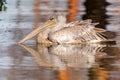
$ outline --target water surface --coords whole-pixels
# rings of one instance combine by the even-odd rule
[[[120,6],[119,4],[120,0],[100,0],[102,1],[94,0],[49,0],[1,0],[0,3],[0,80],[120,80],[120,40],[120,26],[119,28],[120,22],[120,9],[119,11]],[[93,22],[100,22],[100,23],[97,27],[105,28],[106,29],[110,31],[110,32],[106,33],[114,40],[116,40],[117,45],[82,45],[72,46],[74,45],[64,46],[60,45],[56,46],[52,46],[36,45],[35,39],[34,39],[27,41],[25,45],[20,45],[22,46],[17,45],[17,42],[23,38],[30,32],[35,28],[39,27],[40,25],[52,16],[58,14],[63,14],[67,16],[68,21],[72,21],[80,19],[85,19],[89,18],[93,20]],[[95,4],[92,3],[97,3]]]

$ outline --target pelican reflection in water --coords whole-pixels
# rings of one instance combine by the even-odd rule
[[[38,28],[34,30],[18,43],[22,43],[27,40],[37,35],[37,42],[40,43],[47,43],[51,44],[53,43],[64,44],[68,44],[83,43],[96,43],[109,41],[111,40],[108,40],[102,32],[105,32],[106,30],[98,28],[95,28],[96,23],[92,23],[92,21],[90,20],[81,20],[68,23],[66,23],[66,17],[64,16],[57,16],[56,18],[52,18],[45,23],[44,22],[43,26],[39,27]]]
[[[44,45],[40,45],[40,44],[36,47],[38,47],[38,50],[35,50],[27,46],[21,44],[22,47],[24,48],[29,52],[30,52],[35,59],[36,61],[39,65],[39,66],[50,67],[57,68],[61,70],[65,70],[67,67],[76,68],[88,68],[92,67],[92,64],[93,66],[96,62],[95,61],[97,57],[97,59],[102,58],[100,57],[106,55],[107,54],[103,51],[103,47],[105,47],[105,45],[54,45],[53,47],[53,45],[49,47],[47,47]]]

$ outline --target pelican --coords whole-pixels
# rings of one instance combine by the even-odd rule
[[[89,43],[97,43],[107,41],[109,41],[102,32],[105,32],[106,30],[98,28],[95,28],[95,25],[97,25],[97,23],[92,23],[92,20],[88,19],[89,20],[81,20],[67,23],[66,21],[66,17],[61,15],[59,16],[55,17],[57,18],[52,18],[50,19],[40,27],[38,27],[38,28],[34,30],[18,43],[22,43],[26,41],[27,40],[28,40],[37,35],[37,42],[40,43],[46,43],[53,44],[51,43],[64,44],[68,44]]]

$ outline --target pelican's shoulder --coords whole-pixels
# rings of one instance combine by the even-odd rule
[[[75,26],[76,26],[89,25],[93,24],[91,19],[86,19],[88,20],[79,20],[67,23],[66,26],[66,27]]]

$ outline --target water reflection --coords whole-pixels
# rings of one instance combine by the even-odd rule
[[[97,45],[93,44],[95,45],[57,45],[46,47],[48,46],[43,45],[39,45],[36,47],[38,47],[37,51],[27,46],[23,45],[20,45],[23,47],[34,56],[39,65],[42,66],[55,67],[61,70],[63,70],[67,68],[67,67],[80,68],[90,68],[95,62],[95,57],[99,57],[105,55],[104,51],[103,53],[102,50],[103,52],[103,47],[105,47],[105,45],[99,45],[95,44]]]
[[[0,11],[5,11],[7,9],[6,4],[6,0],[0,0]]]
[[[92,19],[94,23],[95,22],[99,22],[100,24],[96,26],[98,27],[105,28],[105,26],[107,23],[106,19],[107,17],[106,12],[106,8],[108,4],[106,1],[107,0],[86,0],[86,2],[84,3],[86,7],[86,13],[83,17],[83,19]],[[93,4],[94,3],[96,4]]]
[[[78,5],[80,1],[78,0],[70,0],[69,3],[69,10],[68,19],[71,23],[71,21],[75,21],[76,20],[75,17],[78,13],[79,7],[78,9]]]
[[[117,41],[117,45],[120,46],[120,35],[119,37],[120,33],[120,25],[119,27],[120,23],[120,17],[119,19],[120,15],[120,8],[119,10],[120,6],[120,3],[119,5],[120,1],[120,0],[107,0],[105,1],[109,2],[110,5],[106,7],[107,12],[106,13],[109,17],[108,16],[107,20],[109,24],[107,25],[106,26],[107,30],[114,32],[115,32],[116,36],[114,39]]]
[[[78,79],[91,80],[103,80],[110,79],[110,76],[111,70],[115,70],[115,67],[111,66],[111,63],[115,63],[112,61],[115,61],[114,58],[115,55],[119,55],[118,56],[120,55],[115,53],[114,53],[117,49],[119,54],[120,51],[118,48],[110,47],[106,45],[98,45],[94,44],[90,45],[56,45],[50,46],[39,44],[41,45],[37,45],[37,49],[33,49],[25,45],[19,45],[21,46],[29,52],[30,52],[32,56],[33,56],[35,60],[38,65],[38,66],[42,67],[46,67],[53,70],[56,70],[58,74],[56,75],[58,76],[60,80],[69,80],[73,79],[80,80]],[[120,57],[116,58],[115,59],[120,59],[118,58]],[[75,76],[76,74],[76,78]],[[118,69],[119,71],[119,68]]]
[[[120,35],[120,17],[120,9],[119,11],[120,5],[120,0],[4,0],[0,0],[0,53],[0,80],[61,80],[115,80],[120,80],[120,47]],[[33,30],[33,28],[39,27],[41,23],[47,20],[51,15],[57,14],[60,13],[64,14],[68,17],[68,21],[72,21],[76,19],[86,18],[90,18],[94,21],[96,22],[100,22],[100,24],[96,27],[102,27],[108,29],[106,30],[114,31],[116,34],[115,40],[117,40],[117,46],[119,47],[103,46],[90,45],[78,46],[52,46],[48,47],[41,45],[36,47],[38,47],[39,48],[34,50],[29,47],[22,46],[25,47],[30,53],[31,51],[32,56],[25,50],[16,44],[19,40],[20,40],[27,34]],[[33,45],[34,41],[30,41],[26,44],[33,47],[36,45]],[[86,57],[85,54],[90,54]],[[96,4],[92,4],[96,2],[94,1],[97,1]],[[4,7],[7,7],[6,11],[4,11],[6,8]],[[36,64],[34,61],[35,58]],[[6,3],[5,1],[7,1],[7,5]],[[110,34],[108,35],[112,35],[114,34]]]

